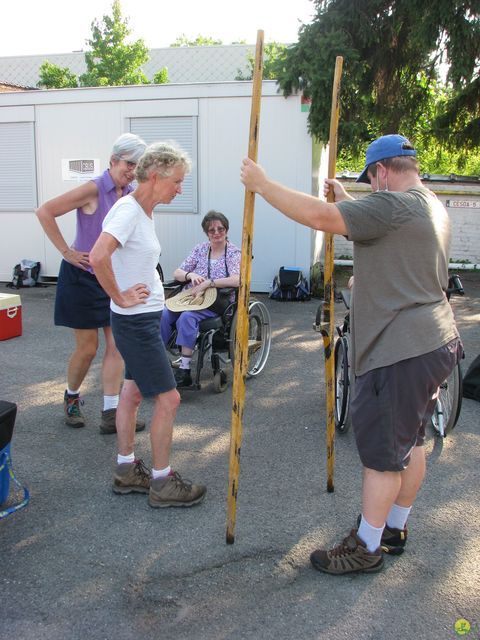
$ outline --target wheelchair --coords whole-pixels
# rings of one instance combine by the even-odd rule
[[[216,393],[224,392],[228,386],[228,376],[225,367],[233,366],[235,357],[235,340],[237,321],[237,299],[235,298],[227,307],[221,316],[203,319],[200,323],[194,353],[196,360],[192,360],[192,385],[184,390],[198,390],[202,388],[200,381],[203,368],[206,362],[210,362],[213,375],[213,387]],[[248,309],[248,350],[247,379],[258,376],[263,370],[268,359],[271,343],[271,322],[268,310],[264,303],[251,297]],[[172,367],[179,363],[180,348],[175,344],[176,338],[176,331],[174,330],[166,347],[168,352],[174,356]],[[166,298],[176,294],[181,290],[183,283],[172,281],[163,284]],[[162,278],[161,267],[156,268]]]

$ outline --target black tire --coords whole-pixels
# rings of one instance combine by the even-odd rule
[[[334,354],[335,376],[335,402],[334,406],[335,414],[335,425],[337,430],[341,433],[345,433],[350,428],[349,413],[350,390],[348,340],[345,336],[341,336],[335,343]]]
[[[438,435],[445,437],[457,424],[461,409],[462,401],[462,373],[460,363],[458,363],[450,375],[439,388],[439,395],[435,409],[431,419],[432,425]]]
[[[254,300],[250,302],[249,306],[248,323],[248,350],[247,379],[259,375],[266,364],[269,354],[271,343],[271,331],[270,316],[268,310],[263,302]],[[237,313],[236,311],[231,324],[229,339],[230,343],[229,348],[230,357],[233,367],[235,355],[235,337],[237,321]]]

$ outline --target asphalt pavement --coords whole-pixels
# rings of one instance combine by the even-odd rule
[[[54,285],[22,290],[23,336],[0,342],[0,398],[18,403],[18,414],[12,442],[12,457],[17,477],[30,488],[30,505],[0,521],[0,637],[15,640],[215,640],[414,639],[453,639],[464,618],[471,626],[469,637],[480,638],[479,454],[480,448],[479,402],[464,400],[458,425],[446,440],[427,433],[428,476],[410,517],[408,547],[402,557],[386,557],[384,571],[373,575],[330,576],[314,571],[308,559],[312,549],[339,541],[354,524],[360,509],[361,469],[351,432],[335,437],[335,492],[327,493],[324,362],[320,335],[311,329],[319,300],[300,303],[275,302],[259,295],[271,312],[273,338],[270,357],[263,374],[247,382],[240,475],[234,545],[225,544],[231,404],[231,384],[225,394],[214,393],[208,365],[204,370],[202,391],[184,393],[174,432],[172,466],[187,478],[208,484],[206,502],[191,509],[150,509],[144,495],[115,496],[110,487],[116,452],[116,436],[101,435],[98,428],[102,399],[97,358],[82,388],[87,426],[77,430],[64,425],[62,410],[66,363],[73,345],[69,330],[53,326]],[[480,351],[480,274],[462,274],[467,296],[452,301],[466,351],[465,368]],[[150,464],[148,429],[136,436],[136,455]],[[145,400],[140,413],[148,422],[153,406]],[[335,315],[344,313],[338,303]]]

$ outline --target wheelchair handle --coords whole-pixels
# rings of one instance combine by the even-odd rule
[[[461,280],[458,274],[454,274],[449,277],[448,286],[445,292],[448,300],[452,294],[457,294],[462,296],[466,294],[465,293]]]

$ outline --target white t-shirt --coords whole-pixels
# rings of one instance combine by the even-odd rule
[[[160,311],[164,309],[164,290],[156,268],[161,250],[160,244],[156,235],[153,217],[149,217],[131,194],[119,199],[110,210],[103,222],[103,231],[113,236],[121,244],[112,255],[112,267],[119,288],[122,292],[137,283],[143,283],[149,288],[150,294],[145,304],[139,304],[132,307],[124,308],[117,306],[112,300],[110,304],[111,311],[124,315],[130,315]]]

